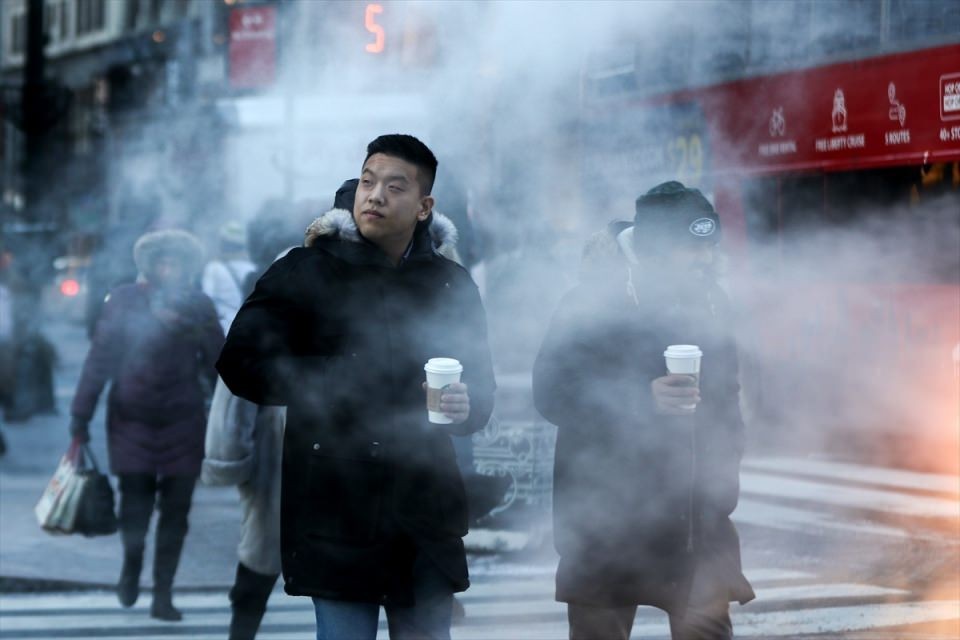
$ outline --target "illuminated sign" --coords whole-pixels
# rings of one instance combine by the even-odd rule
[[[364,18],[364,25],[366,30],[374,36],[374,41],[366,44],[365,49],[368,53],[379,54],[384,51],[385,43],[385,32],[383,27],[375,21],[377,16],[383,13],[383,8],[381,4],[371,3],[366,6]]]
[[[276,9],[271,6],[231,9],[229,21],[229,79],[232,86],[238,88],[257,88],[269,86],[274,82],[276,71]]]

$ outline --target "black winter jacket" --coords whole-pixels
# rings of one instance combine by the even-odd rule
[[[412,566],[417,553],[426,553],[450,579],[455,591],[469,586],[462,536],[468,531],[465,496],[449,433],[469,434],[485,426],[492,411],[495,386],[487,340],[485,314],[476,287],[463,267],[438,254],[433,242],[455,241],[455,229],[444,219],[418,224],[410,254],[398,268],[389,263],[385,255],[359,235],[350,213],[334,209],[312,224],[307,247],[294,249],[266,272],[235,318],[217,367],[230,391],[255,403],[288,406],[282,466],[281,552],[286,593],[356,601],[408,603],[412,601]],[[423,366],[430,356],[460,359],[471,398],[471,417],[462,425],[432,425],[426,419]],[[451,238],[430,236],[443,228]]]
[[[743,425],[738,404],[737,360],[726,299],[715,285],[679,307],[639,283],[629,283],[628,261],[614,237],[625,225],[612,227],[594,238],[586,254],[581,282],[561,301],[535,363],[533,375],[535,405],[543,416],[558,427],[554,475],[554,539],[561,558],[557,578],[557,600],[597,606],[653,605],[679,615],[685,607],[694,565],[703,561],[717,567],[732,600],[747,601],[754,596],[740,569],[739,540],[729,516],[737,504]],[[694,416],[671,417],[654,414],[650,381],[666,374],[663,352],[669,344],[699,344],[704,353],[700,382],[702,400]]]

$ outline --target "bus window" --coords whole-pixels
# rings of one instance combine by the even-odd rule
[[[937,168],[897,167],[862,171],[765,177],[744,182],[745,218],[752,265],[755,272],[789,280],[814,281],[841,281],[883,284],[960,284],[960,192],[948,179],[937,181]]]

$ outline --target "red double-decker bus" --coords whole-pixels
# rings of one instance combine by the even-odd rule
[[[712,197],[720,213],[729,260],[728,283],[745,312],[742,324],[743,385],[754,430],[848,455],[884,457],[885,461],[929,469],[957,471],[960,466],[960,314],[960,44],[954,43],[733,80],[705,87],[642,95],[595,90],[585,81],[582,173],[587,209],[628,211],[640,188],[670,178],[696,185]]]

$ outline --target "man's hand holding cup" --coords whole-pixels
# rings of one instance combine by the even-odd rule
[[[470,403],[467,385],[459,381],[463,368],[457,360],[450,358],[432,358],[424,367],[427,379],[423,386],[427,392],[427,405],[429,421],[436,424],[460,424],[466,421],[470,412]]]
[[[656,413],[663,415],[690,415],[695,413],[697,404],[701,401],[696,378],[690,375],[682,374],[669,374],[655,379],[651,383],[651,389]]]
[[[700,363],[703,354],[697,345],[670,345],[664,353],[668,375],[654,379],[651,383],[651,391],[656,412],[665,415],[690,415],[694,413],[700,401],[699,382]]]
[[[453,424],[460,424],[466,421],[469,416],[470,410],[470,404],[467,384],[462,383],[453,383],[445,387],[441,393],[440,402],[440,411],[446,416],[451,419]]]

